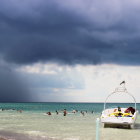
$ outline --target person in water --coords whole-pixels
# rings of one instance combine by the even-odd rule
[[[67,111],[68,110],[64,109],[63,114],[65,117],[67,115]]]
[[[59,113],[56,109],[56,113],[58,116]]]
[[[46,114],[51,115],[51,112],[47,112]]]
[[[81,113],[84,117],[85,115],[85,114],[82,110]]]

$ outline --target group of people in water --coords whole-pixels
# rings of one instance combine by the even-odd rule
[[[66,116],[68,113],[69,112],[65,109],[61,111],[63,114],[63,116]],[[81,113],[84,117],[87,112],[87,109],[86,111],[80,111],[80,115]],[[78,110],[73,110],[71,113],[75,114],[79,112]],[[47,115],[51,115],[53,114],[49,111],[50,112],[46,112]],[[58,116],[59,112],[56,110],[57,111],[55,111]],[[95,112],[91,111],[92,114]]]
[[[62,113],[64,117],[65,116],[69,113],[75,114],[79,113],[83,116],[86,116],[84,115],[88,113],[88,111],[86,110],[82,111],[74,110],[71,112],[69,112],[65,109],[60,111],[56,110],[55,112],[57,115],[61,113],[61,115]],[[11,110],[16,111],[20,113],[21,113],[24,111],[20,109],[6,109],[2,108],[1,110],[3,111],[7,110]],[[50,112],[46,112],[46,114],[50,116],[51,114],[52,116],[52,112],[48,111]],[[91,111],[92,114],[95,112]]]
[[[10,110],[14,111],[15,110],[20,113],[22,113],[24,111],[20,109],[6,109],[2,108],[1,111]]]

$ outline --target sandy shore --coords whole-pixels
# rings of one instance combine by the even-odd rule
[[[0,140],[6,140],[8,139],[2,138],[0,136]]]
[[[47,137],[43,138],[39,136],[32,136],[19,133],[8,131],[0,131],[0,140],[7,140],[11,139],[18,140],[49,140],[51,139]]]

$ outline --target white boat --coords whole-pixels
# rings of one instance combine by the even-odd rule
[[[104,110],[102,112],[101,117],[101,121],[104,125],[104,127],[109,127],[126,128],[133,128],[137,117],[138,111],[136,109],[136,100],[134,96],[133,95],[129,93],[125,87],[125,81],[124,81],[120,84],[123,84],[123,86],[116,88],[115,91],[108,95],[105,101],[104,106]],[[106,108],[106,106],[108,98],[114,94],[116,94],[120,93],[120,92],[124,94],[127,94],[132,97],[132,98],[134,102],[134,107],[127,106],[129,107],[126,108],[122,108],[118,107],[112,108]]]

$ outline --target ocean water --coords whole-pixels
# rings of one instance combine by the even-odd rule
[[[103,109],[103,103],[0,103],[0,136],[10,139],[15,140],[47,140],[51,139],[62,140],[95,140],[96,124],[96,119],[100,116]],[[132,140],[140,140],[140,116],[139,114],[134,129],[129,129],[107,128],[103,128],[103,124],[100,124],[100,140],[119,140],[123,139]],[[109,107],[118,107],[116,106],[125,107],[134,106],[134,104],[110,104],[112,103],[106,105]],[[63,116],[63,110],[66,109],[68,113],[66,116]],[[140,113],[140,104],[137,104],[137,108]],[[78,110],[78,113],[72,113],[73,110]],[[53,115],[47,115],[46,112],[51,112]],[[84,116],[79,112],[84,111]],[[18,110],[24,110],[21,114]],[[56,115],[56,109],[60,113]]]

